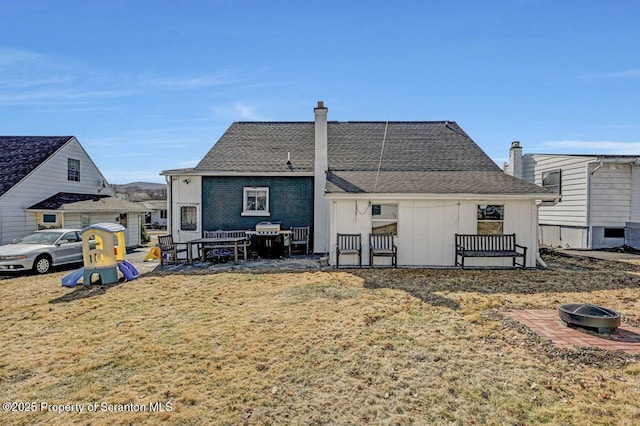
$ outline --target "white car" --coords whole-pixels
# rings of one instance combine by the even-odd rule
[[[49,272],[52,266],[83,262],[82,240],[78,229],[51,229],[49,230],[36,231],[5,245],[0,246],[0,272],[17,272],[31,269],[35,272],[42,274]]]

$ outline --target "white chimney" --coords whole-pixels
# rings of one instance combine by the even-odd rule
[[[506,167],[506,173],[518,178],[522,179],[522,148],[519,141],[513,141],[510,148],[509,153],[509,163]]]
[[[313,247],[314,253],[329,253],[329,201],[324,196],[326,181],[326,174],[328,170],[328,160],[327,147],[328,143],[327,120],[327,110],[322,101],[318,101],[317,106],[314,110],[315,118],[315,150],[314,173],[314,230]]]

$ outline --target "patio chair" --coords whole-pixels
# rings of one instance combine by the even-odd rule
[[[339,260],[341,254],[350,255],[358,255],[358,267],[361,268],[362,264],[361,256],[362,252],[361,239],[361,234],[343,234],[337,233],[336,254],[336,268],[339,268]]]
[[[175,264],[179,262],[188,262],[188,245],[181,243],[174,243],[172,235],[165,235],[163,236],[158,236],[158,245],[160,249],[161,253],[160,259],[162,267],[164,265],[165,261],[169,261]],[[182,253],[184,253],[184,258],[179,255]]]
[[[394,242],[394,238],[393,234],[369,234],[369,247],[370,267],[374,267],[374,257],[391,257],[393,268],[397,267],[397,248]]]
[[[310,226],[304,227],[291,227],[292,234],[291,232],[291,238],[289,244],[289,254],[291,254],[294,245],[300,245],[304,246],[304,254],[309,254],[309,244]]]

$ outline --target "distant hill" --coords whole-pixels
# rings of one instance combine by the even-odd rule
[[[161,190],[166,189],[166,184],[155,183],[149,182],[132,182],[132,183],[112,185],[114,187],[121,188],[126,190],[130,189],[151,190]]]
[[[167,188],[166,184],[162,184],[146,182],[132,182],[134,183],[122,184],[112,184],[111,187],[115,190],[119,197],[132,201],[163,200],[165,200],[167,195]]]

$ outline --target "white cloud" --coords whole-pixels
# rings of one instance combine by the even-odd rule
[[[541,152],[539,153],[555,152],[569,154],[583,154],[634,155],[640,153],[640,142],[601,141],[565,140],[558,141],[548,141],[537,144],[533,144],[530,149],[531,152]]]
[[[632,70],[616,71],[611,72],[597,73],[583,74],[578,76],[578,78],[591,79],[598,79],[621,78],[629,78],[640,77],[640,69],[630,69]]]
[[[121,97],[131,95],[133,92],[126,90],[97,90],[77,88],[44,88],[40,90],[23,91],[10,93],[4,93],[0,92],[0,104],[8,105],[25,104],[29,103],[31,104],[54,103],[58,104],[88,100],[88,99]]]
[[[0,48],[0,69],[5,69],[9,68],[20,67],[24,64],[41,64],[45,62],[45,57],[38,53],[31,51],[15,49],[5,48]]]
[[[152,85],[175,89],[195,89],[232,84],[238,81],[236,77],[230,73],[225,71],[222,71],[214,75],[205,76],[177,77],[154,78],[148,79],[144,79],[144,82]]]
[[[256,107],[241,101],[239,101],[230,106],[214,107],[213,112],[217,119],[228,121],[267,121],[264,117],[256,111]]]

